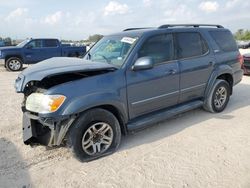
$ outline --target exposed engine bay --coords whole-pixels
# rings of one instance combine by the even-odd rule
[[[94,76],[107,73],[111,71],[114,71],[114,69],[107,69],[105,70],[101,70],[84,72],[75,72],[59,74],[45,77],[40,81],[32,81],[28,82],[24,88],[23,94],[24,92],[25,97],[29,96],[31,93],[38,92],[43,92],[50,88],[54,86],[59,85],[64,83],[73,81],[88,77]]]

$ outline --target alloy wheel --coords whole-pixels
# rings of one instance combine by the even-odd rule
[[[215,94],[214,103],[215,107],[219,109],[220,108],[224,105],[227,99],[227,91],[225,87],[222,86],[218,88]]]
[[[15,59],[11,60],[9,63],[9,67],[10,69],[15,71],[20,69],[21,65],[21,62]]]
[[[112,128],[109,124],[103,122],[99,122],[90,126],[86,131],[83,136],[82,141],[82,147],[83,149],[87,154],[92,156],[96,154],[99,154],[104,152],[111,146],[113,139],[114,136]]]

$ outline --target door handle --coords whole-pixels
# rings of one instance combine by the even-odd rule
[[[176,69],[173,69],[166,71],[166,74],[169,75],[173,75],[177,73],[177,70]]]

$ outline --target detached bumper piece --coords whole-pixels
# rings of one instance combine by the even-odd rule
[[[75,116],[65,119],[60,120],[56,120],[49,118],[42,118],[36,115],[34,115],[26,111],[23,115],[23,140],[26,145],[42,145],[52,147],[61,145],[69,128],[72,124],[76,117]]]
[[[250,64],[248,65],[243,65],[244,74],[246,75],[250,75]]]
[[[245,57],[244,60],[243,66],[244,74],[246,75],[250,75],[250,57],[248,58]]]

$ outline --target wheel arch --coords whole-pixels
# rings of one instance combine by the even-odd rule
[[[21,60],[23,64],[24,62],[22,55],[18,54],[13,54],[15,55],[6,55],[5,58],[5,63],[6,63],[8,59],[13,58],[17,58]]]
[[[90,109],[100,108],[106,110],[110,112],[116,117],[119,122],[121,130],[124,135],[126,135],[128,131],[127,130],[125,119],[119,109],[113,105],[107,104],[106,105],[102,105],[93,107]]]
[[[77,114],[75,115],[79,116],[84,113],[90,110],[95,109],[102,109],[106,110],[110,112],[116,117],[119,122],[122,133],[122,134],[126,135],[128,133],[127,128],[127,122],[128,120],[126,112],[122,109],[124,108],[120,106],[122,105],[111,103],[99,103],[101,104],[91,105],[85,106],[85,108],[82,108],[78,110],[73,114]]]
[[[209,80],[208,80],[204,96],[206,102],[207,98],[213,87],[213,86],[217,79],[221,79],[227,81],[229,83],[231,90],[230,94],[234,93],[233,92],[233,82],[234,84],[233,76],[233,72],[232,68],[228,65],[221,65],[214,70],[210,76]]]
[[[230,87],[230,95],[232,95],[233,91],[233,82],[234,84],[233,76],[229,73],[225,73],[220,75],[215,79],[219,79],[227,81]]]

